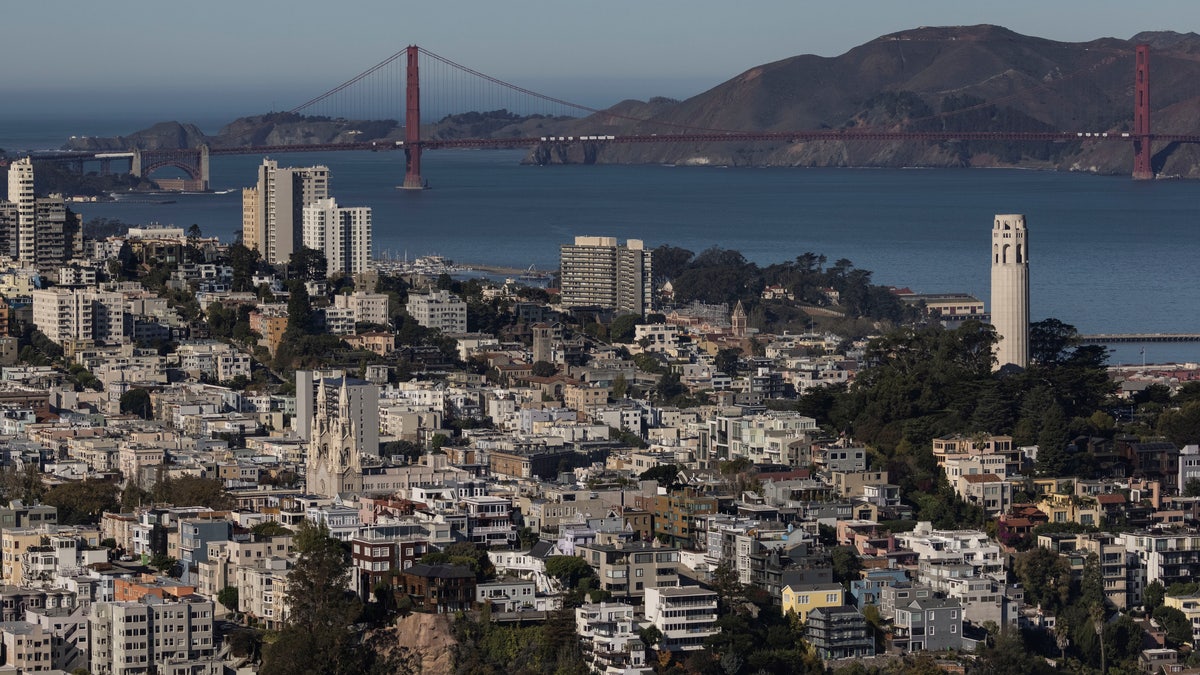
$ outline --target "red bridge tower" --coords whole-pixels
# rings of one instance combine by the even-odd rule
[[[1135,58],[1135,103],[1133,133],[1134,139],[1134,157],[1133,180],[1149,180],[1155,178],[1152,166],[1151,141],[1149,75],[1149,46],[1145,44],[1136,45]]]
[[[418,190],[425,187],[421,174],[420,104],[419,47],[411,44],[407,49],[406,111],[405,124],[405,145],[406,173],[402,188]]]

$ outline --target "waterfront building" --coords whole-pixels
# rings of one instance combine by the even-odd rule
[[[562,306],[567,307],[595,307],[622,313],[644,314],[651,309],[652,293],[652,250],[644,248],[643,241],[632,239],[619,246],[615,237],[578,236],[574,240],[574,245],[561,245],[560,256]]]
[[[1015,214],[996,214],[992,231],[991,308],[992,323],[1000,340],[996,348],[996,367],[1001,368],[1010,364],[1024,369],[1028,365],[1029,349],[1029,259],[1027,230],[1024,216]]]
[[[269,264],[286,263],[294,252],[302,245],[303,208],[329,197],[329,168],[324,166],[280,168],[277,161],[265,159],[259,168],[257,186],[243,191],[243,241],[248,247],[252,242]]]
[[[322,252],[326,258],[328,275],[358,274],[368,270],[371,262],[372,232],[372,212],[370,207],[339,207],[334,198],[318,200],[304,207],[302,214],[302,242],[304,247]]]

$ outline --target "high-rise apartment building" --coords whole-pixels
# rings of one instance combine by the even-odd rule
[[[265,159],[259,169],[257,184],[252,193],[249,189],[243,191],[243,242],[253,242],[269,264],[286,263],[294,252],[302,245],[302,220],[304,207],[329,197],[329,169],[324,166],[279,168],[277,161]]]
[[[61,345],[71,341],[90,342],[97,344],[115,344],[121,342],[125,335],[124,317],[125,303],[123,294],[92,289],[68,289],[61,286],[47,289],[37,289],[32,292],[34,326],[56,344]]]
[[[68,209],[62,196],[55,195],[47,198],[36,198],[35,203],[35,248],[34,263],[41,268],[59,267],[67,263],[78,251],[82,250],[82,229],[80,216]]]
[[[992,234],[991,297],[991,319],[1000,339],[996,349],[996,368],[1002,368],[1008,364],[1024,368],[1028,366],[1029,350],[1029,258],[1027,229],[1024,216],[1015,214],[1000,214],[995,216]]]
[[[17,223],[18,259],[24,262],[33,262],[36,254],[36,235],[35,231],[36,213],[36,201],[34,193],[34,173],[31,157],[25,157],[10,164],[8,172],[8,201],[17,206]]]
[[[0,255],[16,260],[18,256],[18,244],[19,210],[17,204],[3,200],[0,204]]]
[[[619,246],[615,237],[580,236],[575,238],[573,245],[563,245],[560,250],[561,294],[563,307],[596,307],[622,313],[645,314],[652,306],[652,251],[645,248],[641,240],[630,240]]]
[[[263,251],[264,247],[262,238],[265,233],[261,231],[259,225],[264,222],[261,212],[261,203],[257,186],[242,189],[242,244],[249,249]]]
[[[329,276],[345,274],[357,274],[365,271],[370,267],[372,240],[372,212],[370,207],[339,207],[334,198],[318,200],[304,207],[302,218],[302,243],[304,247],[321,251],[325,255]]]

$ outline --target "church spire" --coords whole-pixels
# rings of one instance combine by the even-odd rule
[[[747,316],[741,300],[739,298],[731,315],[731,323],[732,333],[734,337],[742,338],[746,336],[747,332]]]

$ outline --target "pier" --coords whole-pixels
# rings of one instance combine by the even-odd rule
[[[1181,342],[1200,342],[1200,333],[1133,333],[1129,334],[1103,334],[1079,335],[1079,344],[1101,344],[1138,343]]]

